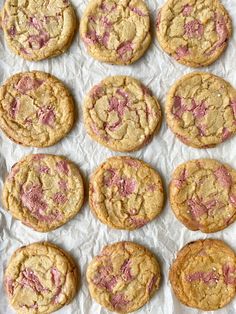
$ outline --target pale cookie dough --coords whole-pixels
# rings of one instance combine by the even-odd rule
[[[188,306],[206,311],[216,310],[223,307],[231,301],[235,297],[236,291],[236,256],[233,250],[220,240],[209,239],[207,240],[200,240],[187,244],[178,254],[176,259],[172,265],[170,270],[169,277],[174,292],[179,301]]]
[[[232,33],[232,23],[229,14],[219,0],[167,0],[164,6],[159,11],[157,16],[156,29],[157,37],[163,50],[175,58],[178,62],[191,67],[199,67],[206,66],[217,60],[226,48]]]
[[[66,87],[55,77],[45,72],[34,71],[32,72],[25,72],[16,74],[10,77],[0,88],[0,127],[5,134],[12,140],[17,143],[25,146],[42,147],[50,146],[56,143],[64,137],[71,129],[74,123],[75,115],[73,99]]]
[[[100,254],[92,259],[88,267],[87,272],[87,279],[91,296],[101,305],[111,311],[122,313],[129,313],[138,309],[148,302],[153,295],[159,288],[161,275],[159,265],[157,259],[149,250],[142,246],[132,242],[119,242],[105,246]]]
[[[213,147],[225,141],[236,133],[236,90],[226,81],[219,77],[212,74],[200,72],[194,72],[184,76],[174,84],[168,93],[166,101],[166,114],[167,124],[176,136],[185,144],[197,148],[206,148]]]
[[[84,121],[88,134],[95,140],[101,144],[115,151],[127,152],[137,150],[148,142],[156,131],[160,128],[162,117],[160,106],[157,100],[146,87],[137,80],[131,77],[123,76],[113,76],[105,79],[93,87],[84,100]]]
[[[83,203],[84,193],[83,181],[78,168],[70,161],[64,157],[52,155],[40,154],[35,154],[26,156],[13,166],[5,182],[3,190],[3,202],[6,209],[11,213],[13,217],[20,220],[21,222],[34,229],[41,232],[45,232],[56,229],[64,224],[74,217],[79,211]]]
[[[27,60],[36,61],[62,54],[70,45],[73,38],[77,23],[75,13],[73,8],[68,0],[46,0],[28,1],[24,0],[20,1],[16,0],[6,0],[3,9],[1,13],[2,17],[2,26],[5,38],[10,49],[16,54]]]
[[[32,314],[48,314],[56,311],[72,301],[78,289],[79,276],[77,268],[72,258],[68,254],[58,247],[48,242],[35,243],[22,247],[15,251],[6,269],[5,274],[4,283],[7,295],[12,306],[18,314],[23,314],[27,313]]]
[[[236,171],[227,165],[212,159],[200,159],[186,162],[177,167],[172,176],[172,179],[170,185],[170,201],[172,209],[177,218],[188,228],[191,230],[200,230],[206,233],[215,232],[225,228],[236,220]]]
[[[150,20],[148,8],[143,0],[94,0],[89,2],[88,6],[81,19],[80,32],[81,37],[87,48],[88,53],[97,60],[114,64],[119,64],[124,65],[133,63],[142,56],[149,46],[151,41],[150,30]]]
[[[163,207],[164,199],[164,194],[162,182],[158,172],[142,161],[129,157],[112,157],[98,167],[91,177],[89,191],[89,204],[96,217],[102,222],[113,228],[120,229],[133,230],[142,227],[159,215]]]

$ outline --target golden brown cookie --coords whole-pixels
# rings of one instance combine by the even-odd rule
[[[10,49],[16,54],[27,60],[36,61],[62,54],[70,45],[77,25],[74,9],[68,0],[46,0],[28,1],[24,0],[20,1],[14,0],[6,0],[2,12],[2,26],[5,38]]]
[[[17,219],[28,226],[40,232],[47,232],[55,229],[63,225],[75,216],[79,211],[83,203],[84,193],[83,181],[78,168],[70,161],[64,157],[54,155],[38,154],[26,156],[13,166],[5,182],[3,190],[3,202],[6,209]]]
[[[236,217],[236,171],[227,165],[212,159],[199,159],[186,162],[177,167],[172,176],[169,192],[170,192],[170,201],[172,209],[175,215],[185,226],[191,230],[200,230],[206,233],[215,232],[223,229],[235,221]]]
[[[181,249],[178,254],[176,259],[173,263],[170,270],[169,277],[171,284],[176,296],[180,302],[190,307],[197,308],[206,311],[216,310],[223,307],[231,301],[235,297],[236,291],[236,256],[233,250],[220,240],[209,239],[207,240],[199,240],[188,244]]]
[[[35,71],[31,72],[25,72],[16,74],[10,77],[0,88],[0,127],[8,137],[17,143],[25,146],[42,147],[50,146],[56,143],[64,137],[71,129],[75,120],[74,104],[73,100],[67,88],[55,77],[44,72]]]
[[[162,116],[160,106],[157,100],[143,84],[134,78],[125,76],[113,76],[105,79],[97,85],[93,87],[84,100],[84,121],[88,134],[95,140],[101,144],[115,151],[121,151],[125,152],[137,150],[147,143],[151,138],[155,131],[159,130]]]
[[[193,72],[182,77],[173,85],[168,93],[166,101],[166,114],[167,124],[176,136],[185,144],[197,148],[206,148],[213,147],[225,141],[236,133],[236,90],[225,80],[217,76],[210,73],[198,72]]]
[[[111,311],[122,313],[129,313],[138,309],[148,302],[155,292],[159,288],[161,275],[159,265],[156,258],[149,250],[142,246],[132,242],[119,242],[105,246],[100,254],[92,259],[88,267],[87,272],[87,279],[91,296],[101,305]]]
[[[79,276],[77,268],[73,260],[70,255],[60,248],[48,242],[38,242],[20,248],[14,252],[5,271],[4,283],[7,295],[12,306],[19,314],[29,313],[30,314],[34,313],[49,314],[59,309],[72,301],[78,289]]]
[[[151,41],[150,30],[150,21],[149,12],[144,0],[92,0],[89,3],[81,19],[80,32],[81,37],[85,44],[90,55],[96,59],[105,62],[124,65],[133,63],[142,56],[149,46]]]
[[[206,66],[217,60],[226,48],[232,33],[232,23],[229,14],[219,0],[167,0],[163,7],[159,11],[157,16],[156,29],[157,37],[163,50],[175,58],[178,62],[191,67],[199,67]]]
[[[164,199],[164,194],[162,182],[158,172],[142,161],[129,157],[112,157],[98,167],[91,177],[90,181],[89,196],[89,204],[96,217],[102,222],[113,228],[120,229],[133,230],[142,227],[159,215],[163,207]]]

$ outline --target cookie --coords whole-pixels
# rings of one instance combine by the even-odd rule
[[[193,67],[200,67],[210,65],[218,59],[224,51],[232,34],[232,23],[229,14],[219,0],[167,0],[164,6],[158,11],[156,26],[156,32],[159,43],[163,50],[176,59],[179,63]]]
[[[170,90],[167,96],[166,105],[166,114],[167,124],[176,136],[185,144],[197,148],[206,148],[213,147],[227,140],[236,133],[236,90],[226,81],[219,77],[212,74],[200,72],[194,72],[184,76],[175,83]]]
[[[87,272],[87,279],[91,296],[101,305],[111,311],[122,313],[127,313],[132,312],[138,309],[148,302],[160,285],[160,269],[156,258],[149,250],[142,246],[132,242],[125,242],[125,241],[108,245],[104,247],[100,254],[92,259],[88,267]]]
[[[13,166],[5,182],[3,190],[3,200],[4,206],[14,218],[18,219],[23,223],[37,231],[44,232],[56,229],[64,224],[74,217],[79,211],[83,203],[84,195],[83,181],[78,168],[70,161],[64,157],[52,155],[40,154],[35,154],[26,156]]]
[[[186,162],[177,167],[173,174],[169,189],[170,195],[170,201],[172,209],[176,217],[188,228],[193,231],[200,230],[205,233],[216,232],[225,228],[236,220],[236,171],[227,165],[212,159],[200,159]]]
[[[105,79],[93,87],[84,100],[84,121],[88,134],[95,140],[101,144],[115,151],[127,152],[137,150],[147,143],[151,138],[155,131],[159,130],[161,123],[161,110],[158,102],[148,89],[137,80],[131,77],[123,76],[113,76]]]
[[[120,229],[133,230],[142,227],[159,215],[163,207],[164,199],[164,194],[162,182],[158,172],[142,161],[129,157],[112,157],[98,167],[91,177],[89,191],[89,203],[91,208],[95,215],[101,222],[106,224],[112,228]]]
[[[236,293],[236,256],[230,247],[220,240],[209,239],[207,240],[200,240],[187,244],[178,254],[176,259],[173,263],[170,270],[169,277],[174,292],[179,301],[190,307],[196,308],[207,311],[216,310],[223,307],[233,299]]]
[[[97,60],[114,64],[125,65],[133,63],[143,55],[149,46],[151,41],[150,30],[150,20],[148,8],[143,0],[95,0],[90,1],[81,19],[80,32],[81,37],[86,46],[88,53]]]
[[[0,127],[5,134],[12,140],[17,143],[25,146],[42,147],[50,146],[61,140],[71,129],[73,125],[75,116],[73,99],[67,89],[56,77],[44,72],[33,71],[29,72],[19,73],[12,76],[0,87]]]
[[[2,26],[7,44],[12,51],[26,60],[35,61],[41,60],[61,54],[68,49],[73,38],[77,23],[75,13],[73,8],[68,0],[47,0],[27,1],[6,0],[2,12]]]
[[[12,306],[19,314],[28,313],[44,313],[46,314],[54,312],[72,301],[78,289],[78,285],[79,277],[77,268],[72,258],[60,248],[48,242],[44,242],[40,243],[35,243],[22,247],[15,251],[5,271],[5,275],[4,282],[7,295]]]

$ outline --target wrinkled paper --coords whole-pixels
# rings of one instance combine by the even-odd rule
[[[7,299],[2,286],[4,270],[10,257],[16,249],[23,245],[38,241],[50,241],[60,246],[70,253],[78,263],[81,274],[81,282],[80,289],[72,303],[56,312],[62,314],[102,314],[109,313],[90,298],[85,274],[88,263],[93,257],[99,253],[104,245],[123,240],[130,240],[144,245],[153,251],[159,259],[162,270],[162,280],[160,289],[148,304],[142,308],[136,313],[165,314],[195,314],[204,312],[182,306],[174,295],[168,280],[168,270],[177,252],[182,246],[191,241],[203,238],[215,238],[224,240],[236,250],[235,238],[236,234],[236,222],[225,230],[212,234],[206,235],[200,232],[193,232],[187,229],[177,220],[172,212],[167,198],[165,207],[161,215],[155,220],[139,230],[130,232],[110,229],[93,216],[89,208],[86,196],[86,203],[77,216],[68,223],[57,230],[47,233],[39,233],[30,229],[11,217],[4,209],[0,208],[0,314],[10,314],[15,313],[8,304]],[[86,188],[88,185],[89,177],[92,171],[110,156],[123,155],[111,151],[91,140],[86,133],[82,120],[82,102],[85,94],[94,85],[109,75],[130,75],[139,79],[150,88],[157,97],[164,109],[166,93],[172,84],[181,76],[195,70],[179,64],[161,50],[156,40],[154,26],[157,9],[163,4],[165,0],[146,0],[152,16],[152,25],[153,41],[146,55],[133,65],[125,66],[115,66],[101,63],[92,59],[87,53],[78,32],[69,50],[61,56],[39,62],[32,62],[26,61],[12,54],[8,49],[5,43],[2,30],[0,33],[0,80],[1,84],[10,76],[18,72],[32,70],[42,70],[53,74],[63,81],[70,89],[74,97],[78,111],[78,119],[72,132],[58,144],[44,149],[25,148],[10,141],[6,136],[1,133],[0,140],[0,177],[1,189],[5,178],[12,165],[24,156],[31,153],[45,153],[65,155],[79,166],[86,180]],[[199,150],[188,147],[177,140],[168,128],[164,119],[161,130],[147,146],[130,155],[141,159],[150,164],[162,174],[166,192],[171,174],[177,165],[190,159],[199,158],[215,158],[232,166],[236,169],[236,136],[216,148]],[[227,79],[236,89],[236,0],[222,0],[232,17],[234,25],[234,33],[225,54],[214,64],[201,70],[213,73]],[[79,19],[87,4],[85,0],[72,0]],[[216,314],[236,314],[236,299],[230,304]],[[4,0],[0,0],[1,8]]]

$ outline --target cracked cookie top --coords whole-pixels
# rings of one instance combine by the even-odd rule
[[[226,81],[219,77],[212,74],[200,72],[194,72],[184,76],[175,83],[168,93],[166,103],[166,116],[168,125],[178,138],[187,145],[197,148],[206,148],[213,147],[223,142],[236,133],[236,90]]]
[[[83,182],[78,167],[64,157],[52,155],[40,154],[34,154],[25,157],[13,166],[5,182],[3,190],[3,202],[6,209],[17,219],[28,226],[38,231],[45,232],[56,229],[70,220],[78,213],[83,203],[84,194]]]
[[[175,261],[172,265],[170,270],[169,277],[172,287],[178,299],[185,305],[207,311],[216,310],[223,307],[231,301],[235,297],[236,291],[236,256],[232,249],[226,245],[223,241],[211,239],[199,240],[188,244],[180,250]]]
[[[148,9],[144,1],[142,0],[94,0],[89,3],[87,8],[81,19],[80,31],[81,37],[85,44],[90,55],[96,59],[105,62],[124,65],[133,63],[141,57],[148,47],[151,41],[150,30],[150,19]]]
[[[225,228],[236,220],[236,171],[227,165],[212,159],[200,159],[186,162],[177,167],[172,176],[172,179],[170,185],[170,198],[171,206],[177,218],[188,228],[192,230],[200,230],[207,233],[219,231]]]
[[[77,269],[71,257],[60,248],[48,242],[44,242],[40,243],[35,243],[22,247],[15,251],[5,271],[4,284],[9,299],[12,306],[19,314],[30,313],[37,313],[46,314],[51,313],[59,309],[65,305],[71,302],[77,292],[79,277]]]
[[[111,311],[122,313],[127,313],[135,311],[147,303],[152,296],[159,288],[161,275],[159,265],[156,258],[149,250],[142,246],[132,242],[119,242],[105,246],[100,254],[92,259],[88,267],[87,272],[87,279],[91,296],[100,304]]]
[[[73,99],[65,86],[55,77],[45,72],[34,71],[32,72],[25,72],[16,74],[10,77],[0,88],[0,127],[8,137],[17,143],[25,146],[42,147],[50,146],[56,143],[64,137],[71,129],[73,125],[75,116]]]
[[[2,27],[4,31],[4,35],[9,47],[13,52],[27,60],[36,61],[61,54],[68,48],[72,40],[76,26],[76,17],[73,8],[68,0],[39,0],[35,1],[21,0],[6,0],[4,7],[1,13],[2,17]]]
[[[212,63],[219,58],[227,46],[229,38],[231,37],[232,29],[232,23],[228,13],[219,0],[168,0],[158,13],[157,18],[156,27],[157,37],[161,46],[165,51],[176,59],[180,63],[193,67],[197,67],[206,66]]]
[[[156,99],[147,88],[134,78],[125,76],[113,76],[105,79],[95,86],[91,90],[86,97],[84,103],[84,121],[88,134],[99,143],[113,150],[126,152],[136,150],[148,142],[156,130],[160,129],[161,121],[161,111],[160,106]]]
[[[142,161],[129,157],[112,157],[102,164],[98,168],[93,174],[90,181],[89,196],[89,203],[91,208],[98,219],[102,222],[113,228],[131,230],[139,228],[145,225],[156,217],[162,211],[164,200],[164,193],[161,179],[158,173],[147,164]]]

